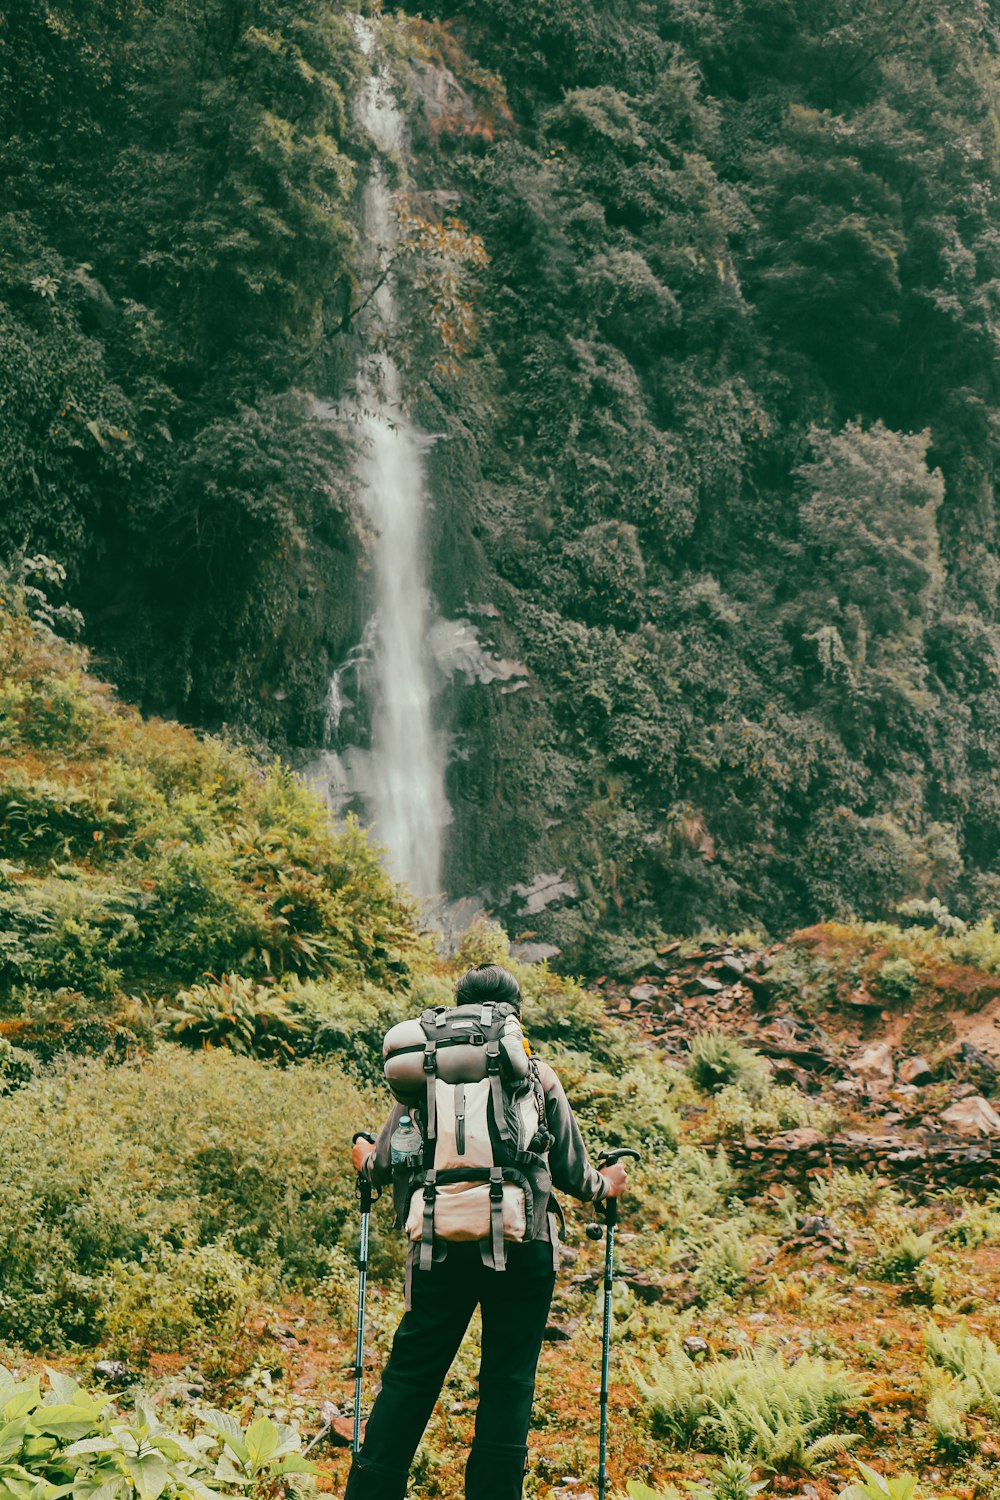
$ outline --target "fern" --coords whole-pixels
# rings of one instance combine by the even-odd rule
[[[856,1441],[855,1435],[836,1431],[840,1416],[863,1394],[857,1380],[840,1365],[807,1355],[788,1365],[777,1351],[768,1348],[740,1353],[735,1359],[694,1364],[675,1346],[651,1368],[648,1378],[637,1375],[637,1386],[649,1404],[653,1431],[676,1444],[688,1445],[696,1438],[709,1449],[775,1467],[794,1465],[807,1469],[817,1468]]]
[[[988,1337],[971,1334],[963,1323],[953,1330],[944,1330],[931,1323],[925,1331],[925,1345],[931,1363],[974,1385],[982,1395],[980,1403],[1000,1411],[1000,1351]]]
[[[970,1411],[978,1409],[1000,1416],[1000,1351],[988,1337],[971,1334],[963,1323],[953,1330],[944,1330],[931,1322],[924,1335],[928,1361],[923,1374],[928,1393],[927,1417],[939,1449],[947,1456],[957,1456],[969,1444],[969,1434],[965,1419]]]

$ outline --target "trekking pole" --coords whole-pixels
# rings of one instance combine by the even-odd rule
[[[361,1444],[361,1413],[368,1258],[370,1216],[373,1197],[372,1183],[359,1172],[357,1176],[357,1189],[360,1197],[361,1217],[358,1263],[359,1282],[358,1287],[358,1319],[354,1378],[355,1382],[352,1451],[355,1456],[359,1453]],[[362,1138],[374,1145],[376,1137],[365,1131],[357,1131],[352,1138],[352,1145]]]
[[[605,1252],[602,1357],[600,1400],[599,1479],[598,1500],[605,1500],[607,1487],[607,1446],[611,1323],[615,1233],[618,1220],[618,1198],[605,1199],[602,1205],[605,1221]],[[640,1160],[640,1153],[630,1148],[618,1148],[601,1154],[598,1167],[613,1165],[624,1157]],[[601,1237],[601,1225],[593,1225],[588,1230],[588,1236],[596,1239]]]

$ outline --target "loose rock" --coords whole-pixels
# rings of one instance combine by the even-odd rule
[[[870,1044],[850,1063],[850,1067],[855,1076],[865,1081],[888,1086],[894,1080],[894,1070],[892,1049],[886,1042]]]
[[[962,1135],[981,1136],[1000,1136],[1000,1117],[987,1100],[980,1095],[976,1095],[957,1101],[941,1113],[940,1119]]]

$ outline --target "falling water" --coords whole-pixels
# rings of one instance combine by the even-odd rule
[[[450,817],[444,790],[444,747],[433,726],[431,668],[427,646],[432,615],[426,582],[422,527],[425,498],[424,455],[428,441],[409,421],[402,407],[400,372],[390,357],[382,351],[360,370],[355,415],[363,444],[357,471],[364,504],[374,531],[375,610],[364,640],[331,681],[327,702],[327,745],[336,734],[343,703],[342,672],[350,666],[359,678],[358,658],[366,659],[371,676],[372,748],[354,782],[368,804],[377,839],[388,849],[390,871],[422,899],[436,897],[440,888],[442,829]],[[364,193],[364,234],[369,256],[368,273],[376,287],[367,310],[368,327],[382,349],[398,322],[392,277],[383,276],[399,238],[390,188],[382,162],[376,158]],[[359,103],[359,121],[382,154],[397,154],[403,143],[403,124],[386,70],[374,64]],[[355,22],[362,51],[371,58],[375,41],[370,23],[361,17]],[[343,782],[343,763],[327,752],[327,776],[333,761]]]

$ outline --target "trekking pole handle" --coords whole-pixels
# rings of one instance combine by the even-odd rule
[[[637,1161],[641,1160],[640,1152],[632,1148],[616,1148],[602,1153],[598,1160],[599,1168],[614,1165],[623,1158],[631,1158]],[[606,1224],[611,1225],[616,1224],[618,1219],[618,1198],[608,1198],[603,1201],[602,1205]]]
[[[357,1176],[357,1189],[361,1199],[361,1209],[363,1213],[370,1212],[373,1196],[372,1183],[359,1172]],[[352,1145],[356,1144],[358,1140],[362,1139],[374,1145],[376,1140],[375,1136],[367,1131],[362,1130],[354,1133],[352,1140]]]

